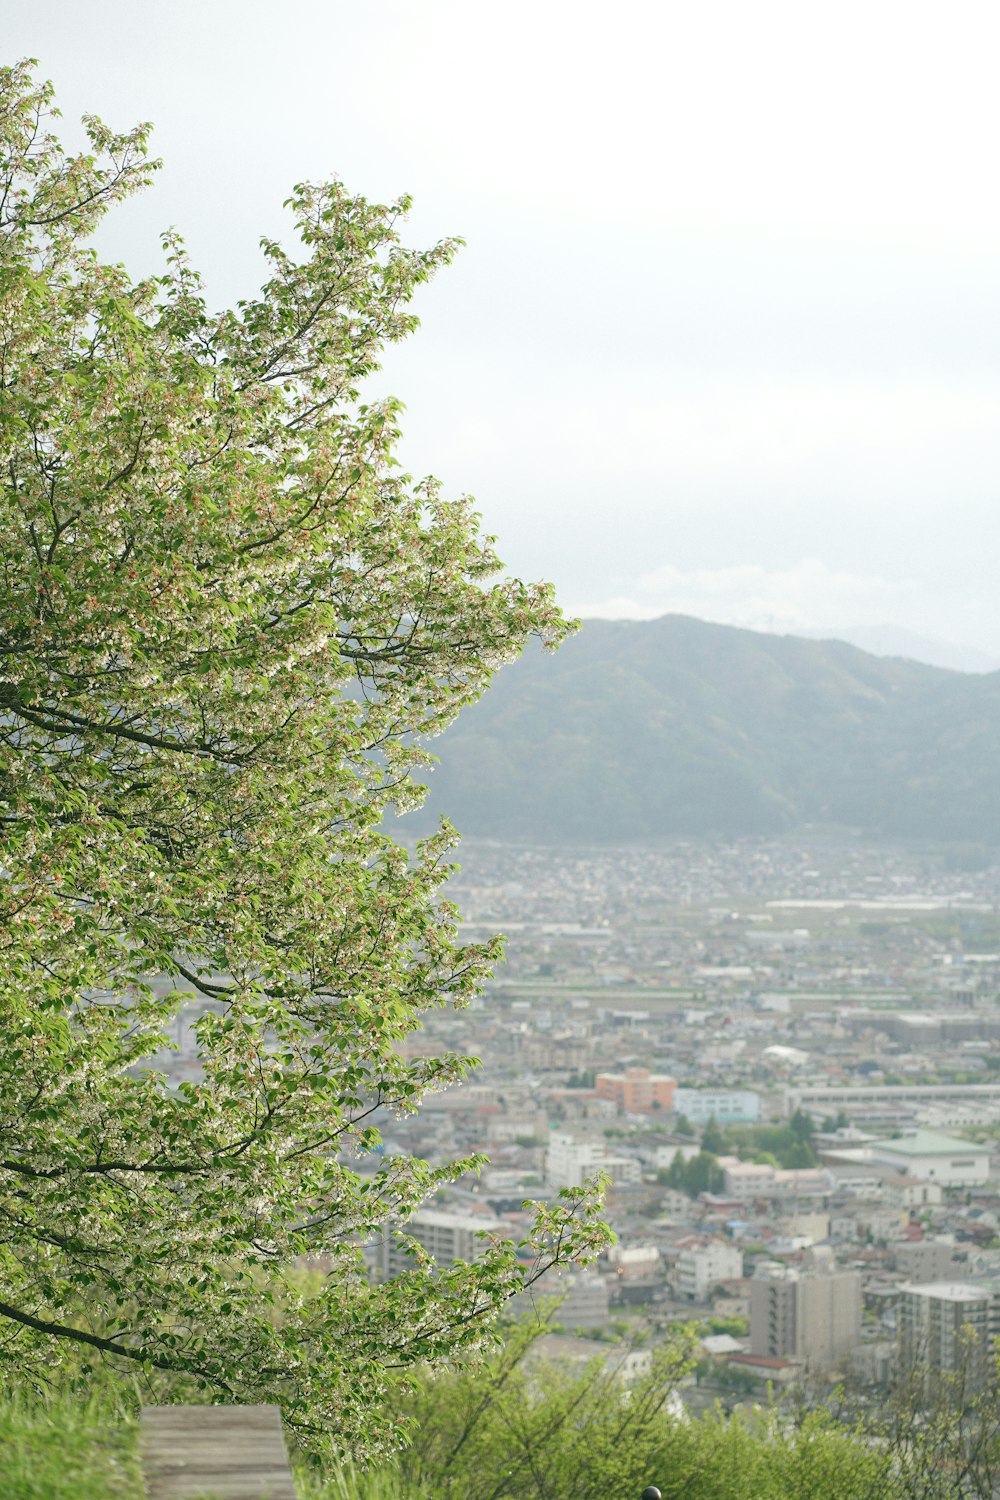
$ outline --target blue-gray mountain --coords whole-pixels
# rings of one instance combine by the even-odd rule
[[[779,833],[806,823],[836,824],[883,836],[1000,843],[1000,674],[968,675],[900,659],[877,658],[844,643],[765,634],[668,615],[652,622],[592,621],[553,658],[535,650],[497,676],[492,690],[437,743],[441,764],[433,775],[428,812],[445,813],[468,835],[557,842],[608,841],[713,834],[727,836]]]

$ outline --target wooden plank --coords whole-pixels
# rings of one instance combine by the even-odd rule
[[[272,1406],[185,1406],[143,1407],[140,1426],[140,1453],[149,1500],[282,1500],[297,1500],[286,1451],[279,1408]]]

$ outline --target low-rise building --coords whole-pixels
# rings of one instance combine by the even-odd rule
[[[643,1245],[625,1246],[619,1243],[609,1247],[607,1251],[607,1261],[619,1282],[648,1281],[658,1278],[662,1271],[662,1258],[658,1247],[654,1245]]]
[[[821,1197],[831,1192],[830,1176],[824,1168],[781,1169],[765,1163],[733,1162],[724,1158],[720,1160],[724,1172],[724,1190],[727,1195],[741,1202],[749,1202],[756,1198]]]
[[[943,1187],[940,1182],[927,1180],[908,1174],[888,1177],[884,1185],[883,1200],[886,1206],[910,1211],[928,1207],[936,1207],[942,1203],[944,1195]]]
[[[832,1211],[830,1217],[830,1239],[837,1241],[865,1241],[894,1242],[904,1234],[908,1219],[906,1212],[863,1200],[848,1205],[841,1209]]]
[[[923,1180],[930,1180],[945,1188],[984,1185],[989,1175],[990,1151],[988,1147],[932,1131],[916,1130],[895,1138],[877,1140],[868,1148],[873,1161],[894,1167],[898,1172]]]
[[[707,1124],[713,1118],[721,1125],[732,1123],[753,1123],[758,1120],[760,1109],[760,1095],[752,1090],[733,1089],[691,1088],[679,1087],[674,1092],[674,1110],[695,1125]]]
[[[652,1368],[652,1351],[648,1348],[630,1349],[622,1345],[602,1345],[566,1334],[549,1333],[536,1340],[525,1356],[524,1367],[531,1374],[550,1365],[559,1365],[579,1373],[600,1360],[607,1374],[613,1376],[624,1385],[628,1386],[646,1377]],[[681,1409],[678,1401],[676,1408],[679,1415]]]
[[[474,1260],[488,1249],[490,1234],[510,1238],[513,1232],[507,1223],[490,1215],[470,1215],[446,1209],[423,1208],[403,1225],[403,1233],[419,1243],[440,1265],[449,1265],[459,1260],[468,1261]],[[381,1280],[391,1277],[413,1267],[412,1258],[394,1236],[387,1233],[382,1240],[375,1260]]]
[[[596,1075],[594,1085],[597,1096],[612,1101],[623,1113],[647,1113],[655,1110],[669,1113],[674,1107],[675,1079],[666,1075],[654,1074],[647,1068],[627,1067],[622,1073],[601,1072]]]
[[[570,1331],[601,1328],[607,1325],[609,1304],[609,1289],[608,1278],[589,1271],[577,1272],[564,1270],[548,1272],[535,1287],[528,1291],[519,1293],[508,1304],[509,1311],[516,1316],[528,1316],[537,1311],[538,1301],[550,1298],[560,1299],[552,1320]]]

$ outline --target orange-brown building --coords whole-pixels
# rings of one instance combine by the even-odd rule
[[[622,1112],[637,1113],[672,1110],[676,1080],[666,1075],[655,1075],[645,1068],[632,1067],[625,1069],[623,1073],[598,1073],[595,1079],[595,1091],[598,1097],[613,1101]]]

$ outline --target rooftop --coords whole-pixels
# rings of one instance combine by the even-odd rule
[[[989,1157],[990,1153],[989,1147],[934,1131],[918,1130],[897,1138],[881,1139],[873,1143],[875,1149],[905,1156],[952,1155],[958,1154]]]
[[[898,1290],[942,1301],[957,1302],[979,1302],[990,1299],[993,1294],[991,1287],[985,1285],[966,1282],[935,1282],[931,1283],[908,1283],[901,1286]]]

